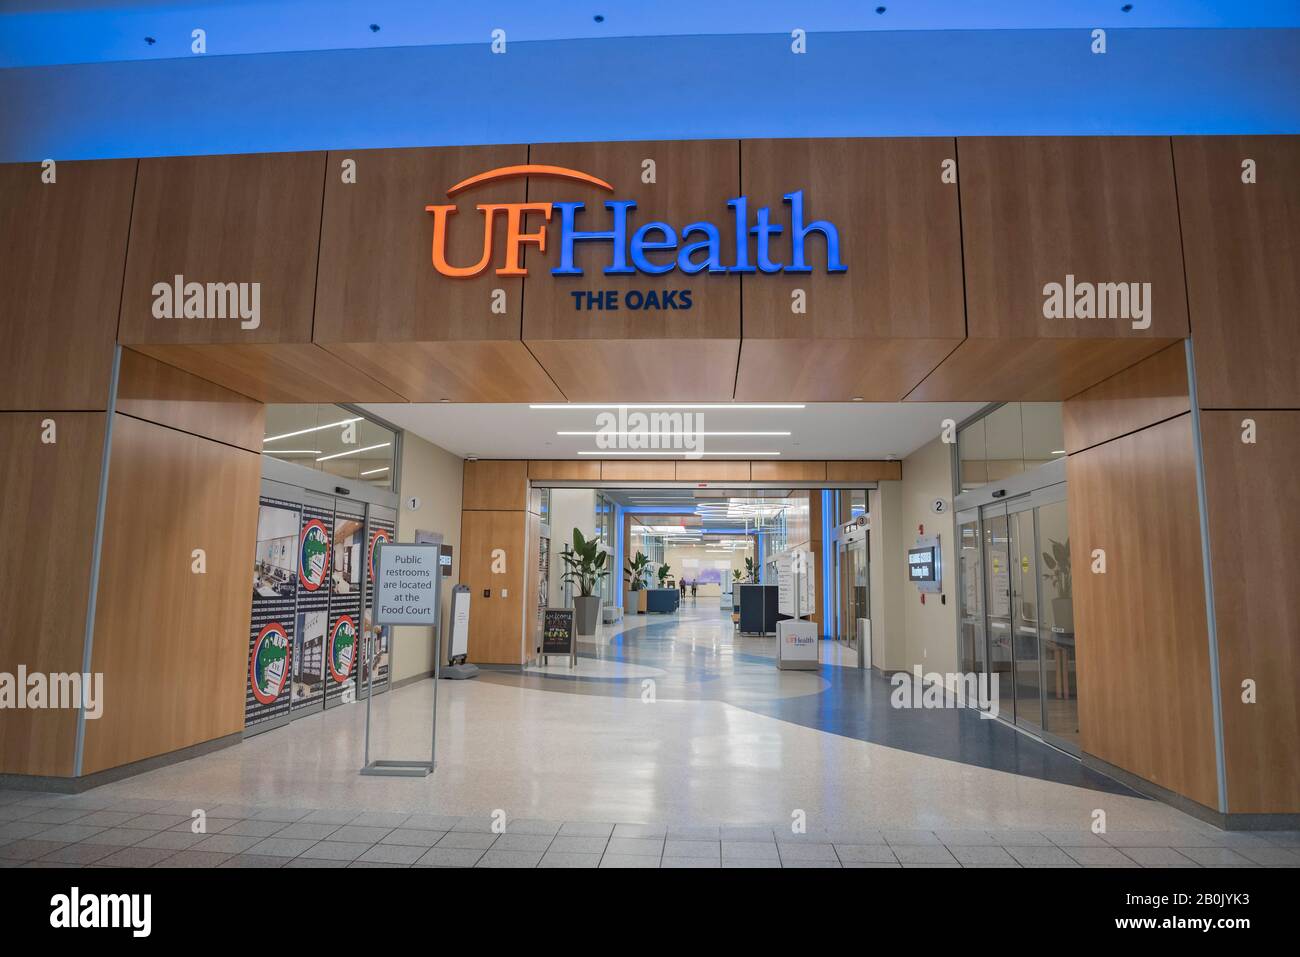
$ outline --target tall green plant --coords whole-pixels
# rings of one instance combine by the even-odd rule
[[[1042,576],[1056,589],[1057,598],[1064,599],[1072,596],[1072,565],[1068,537],[1064,544],[1050,539],[1051,553],[1042,552],[1043,565],[1048,569]]]
[[[752,557],[745,558],[745,575],[747,583],[756,583],[756,568]]]
[[[628,583],[629,590],[636,591],[642,590],[645,586],[645,577],[648,571],[649,557],[638,551],[632,561],[628,562],[624,572],[625,579]]]
[[[601,579],[608,577],[609,571],[605,569],[607,554],[600,546],[598,539],[585,539],[576,526],[573,531],[573,543],[572,548],[566,545],[561,556],[567,570],[561,580],[576,586],[580,597],[588,597],[593,595]]]
[[[657,572],[659,587],[662,588],[666,587],[666,581],[670,573],[670,566],[666,563],[659,566]]]

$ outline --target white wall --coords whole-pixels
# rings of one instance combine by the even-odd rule
[[[400,497],[397,534],[399,542],[414,542],[416,530],[442,533],[444,542],[453,546],[453,565],[444,581],[442,596],[442,632],[445,636],[450,610],[450,590],[459,579],[463,459],[407,431],[403,436],[400,475]],[[394,681],[433,671],[435,656],[433,629],[427,626],[401,626],[394,628],[392,677]],[[418,511],[409,511],[406,503],[413,495],[422,501]]]
[[[739,570],[743,572],[745,556],[754,557],[752,548],[734,550],[731,555],[712,553],[700,547],[668,546],[665,550],[665,558],[674,581],[680,582],[684,576],[688,581],[694,581],[703,567],[713,567],[712,563],[717,562],[724,563],[726,567],[720,569],[724,582],[732,580],[732,570]],[[719,598],[723,586],[715,584],[701,584],[698,589],[698,597]],[[697,562],[692,566],[688,566],[687,560]]]
[[[943,593],[926,593],[924,606],[914,584],[905,582],[904,668],[908,670],[919,664],[925,672],[949,673],[958,670],[957,633],[958,612],[954,521],[952,507],[951,447],[937,438],[904,459],[900,501],[905,540],[898,554],[889,557],[904,569],[906,548],[915,544],[919,526],[924,526],[925,535],[940,535],[941,585]],[[943,514],[934,514],[931,504],[942,497],[948,507]]]
[[[957,666],[957,627],[958,613],[950,452],[950,448],[937,438],[902,461],[903,479],[899,482],[881,481],[878,489],[870,493],[870,565],[872,625],[872,665],[886,671],[910,671],[919,664],[925,672],[955,673]],[[924,525],[925,535],[939,535],[943,593],[926,593],[924,606],[916,586],[906,578],[906,555],[920,534],[918,528]],[[931,510],[933,500],[943,498],[948,510],[938,515]]]
[[[915,591],[907,581],[902,506],[902,481],[881,481],[878,488],[868,492],[870,520],[869,532],[872,647],[872,665],[883,671],[906,670],[905,601],[907,588]]]
[[[548,518],[551,535],[551,572],[549,577],[548,604],[552,607],[563,607],[563,583],[564,567],[561,557],[564,545],[572,545],[574,527],[578,528],[586,539],[592,537],[596,530],[595,504],[597,492],[589,488],[552,488],[550,494],[550,508]],[[612,560],[613,543],[609,543]],[[611,577],[617,572],[611,568]]]

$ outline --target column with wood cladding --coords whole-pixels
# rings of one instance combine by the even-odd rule
[[[1205,488],[1215,637],[1218,653],[1227,813],[1234,815],[1300,814],[1300,565],[1295,556],[1296,529],[1300,528],[1300,503],[1294,490],[1300,463],[1300,350],[1296,347],[1300,280],[1295,261],[1300,244],[1300,141],[1298,136],[1174,137],[1173,152],[1178,188]]]
[[[529,543],[530,529],[535,536],[537,525],[529,508],[528,462],[524,460],[477,460],[464,462],[461,538],[461,581],[471,589],[469,659],[475,663],[521,665],[526,658],[524,631],[526,622],[525,611],[532,574]]]

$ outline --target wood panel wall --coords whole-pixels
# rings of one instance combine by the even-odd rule
[[[1188,323],[1180,248],[1177,197],[1168,140],[1157,137],[975,137],[958,139],[966,302],[966,339],[908,398],[925,400],[1064,399],[1187,335]],[[1124,319],[1048,319],[1043,314],[1045,284],[1065,282],[1068,274],[1080,282],[1150,282],[1153,308],[1150,328],[1135,329]]]
[[[0,410],[106,410],[136,169],[136,160],[56,163],[54,183],[43,182],[41,164],[0,164],[0,331]]]
[[[1218,806],[1208,642],[1191,418],[1189,413],[1070,455],[1067,462],[1070,503],[1071,548],[1075,558],[1074,590],[1081,750],[1215,810]],[[1106,573],[1091,573],[1092,550],[1105,549]]]
[[[541,461],[535,460],[528,462],[528,476],[530,480],[600,480],[600,463],[596,461],[545,460]]]
[[[530,537],[540,521],[531,510],[528,476],[529,463],[525,460],[481,460],[464,462],[462,491],[461,554],[461,581],[471,589],[472,611],[470,618],[469,660],[482,663],[520,665],[524,660],[523,624],[526,602],[537,595],[530,589],[536,557]],[[504,572],[493,554],[499,548],[505,559]]]
[[[472,597],[469,642],[469,659],[477,663],[522,665],[522,631],[529,551],[526,540],[530,513],[523,506],[514,510],[466,510],[462,515],[461,540],[461,581],[470,588]],[[495,549],[503,550],[505,557],[505,572],[493,572]],[[467,476],[466,489],[471,486]]]
[[[8,543],[0,553],[0,607],[6,608],[6,625],[0,629],[0,670],[15,676],[20,665],[31,673],[81,673],[90,582],[90,556],[94,535],[106,414],[99,412],[18,413],[0,411],[0,497],[7,515]],[[77,710],[5,710],[0,721],[0,772],[67,777],[74,772]],[[57,442],[41,443],[44,418],[55,422]]]
[[[467,510],[522,510],[527,508],[528,476],[528,462],[524,460],[468,460],[464,462],[462,501],[462,509]]]
[[[1300,377],[1296,349],[1298,305],[1300,294],[1300,176],[1300,137],[1212,137],[1175,137],[1173,142],[1199,400],[1205,408],[1300,409]],[[1254,161],[1254,183],[1243,182],[1245,161]]]
[[[1300,411],[1239,410],[1201,412],[1217,637],[1219,649],[1229,813],[1295,813],[1300,810],[1300,566],[1295,559],[1295,536],[1300,527],[1300,501],[1296,494],[1296,477],[1300,470]],[[1253,419],[1257,431],[1255,444],[1243,443],[1243,419]],[[1253,680],[1258,688],[1255,703],[1243,702],[1243,681]]]
[[[264,436],[264,406],[256,401],[129,349],[123,349],[121,358],[116,408],[117,412],[202,436],[260,454]]]
[[[902,139],[744,140],[741,145],[742,194],[750,197],[751,210],[769,205],[773,219],[787,228],[772,240],[773,260],[790,262],[790,209],[782,197],[793,190],[804,190],[804,224],[826,219],[835,225],[846,273],[827,273],[825,238],[815,233],[805,240],[806,260],[812,272],[746,276],[743,285],[744,338],[736,384],[736,398],[830,401],[899,401],[958,345],[966,333],[962,279],[961,226],[956,182],[943,182],[943,162],[955,158],[955,142],[949,137]],[[807,313],[795,313],[791,306],[796,289],[806,294]]]
[[[1190,411],[1185,348],[1182,343],[1177,343],[1080,393],[1061,406],[1066,451],[1072,453]]]
[[[528,148],[522,145],[460,148],[333,151],[326,165],[324,210],[317,284],[314,341],[410,401],[505,402],[564,398],[521,340],[524,280],[495,274],[507,255],[504,217],[494,218],[492,266],[474,278],[452,279],[441,276],[431,265],[432,216],[425,206],[461,203],[465,211],[449,218],[446,251],[449,264],[462,267],[478,263],[484,251],[484,216],[474,205],[525,201],[527,183],[521,176],[477,186],[463,198],[447,195],[447,190],[467,178],[486,171],[526,163]],[[356,180],[344,181],[344,163],[351,161]],[[498,289],[505,298],[500,312],[494,306]]]
[[[103,717],[86,723],[83,773],[89,774],[239,732],[243,726],[250,607],[248,569],[255,542],[261,459],[254,453],[118,413],[115,417],[91,670],[104,673],[105,701]],[[193,549],[205,549],[207,574],[192,573]]]
[[[522,339],[563,393],[571,401],[658,400],[669,394],[684,401],[731,399],[740,342],[740,275],[731,273],[685,275],[678,269],[660,278],[638,275],[604,275],[611,260],[611,243],[576,243],[574,259],[583,276],[554,276],[550,270],[559,263],[559,214],[557,210],[549,226],[550,244],[546,251],[528,248],[524,259],[528,272]],[[527,192],[531,201],[561,199],[586,203],[576,215],[577,229],[587,231],[611,229],[613,214],[602,205],[612,199],[636,201],[628,216],[628,239],[643,224],[662,220],[677,231],[693,221],[727,222],[727,200],[739,194],[739,143],[734,140],[698,141],[536,144],[530,148],[529,162],[580,170],[610,182],[615,192],[581,183],[531,176]],[[688,288],[693,302],[691,309],[629,309],[625,303],[628,292]],[[621,305],[617,311],[576,310],[572,292],[617,291]],[[722,230],[722,260],[734,263],[735,247]],[[669,252],[646,254],[655,263],[670,262]],[[645,182],[645,161],[654,162],[654,182]],[[541,224],[540,216],[531,216],[529,228]]]
[[[710,141],[572,144],[163,158],[64,165],[57,186],[40,185],[38,166],[5,167],[9,222],[21,225],[4,242],[17,287],[1,291],[25,313],[53,318],[8,345],[31,353],[4,389],[42,388],[48,346],[69,330],[96,347],[70,357],[85,364],[68,386],[104,401],[106,374],[87,356],[106,347],[126,223],[131,222],[119,340],[254,399],[285,401],[479,401],[762,398],[917,400],[1062,400],[1189,334],[1183,260],[1207,376],[1202,395],[1209,407],[1293,408],[1300,403],[1284,347],[1298,279],[1291,268],[1300,188],[1288,174],[1300,150],[1297,137],[1135,137],[975,137],[969,138]],[[578,244],[584,277],[553,277],[554,250],[526,249],[527,281],[487,273],[468,281],[438,277],[428,259],[432,220],[427,211],[458,178],[525,161],[574,167],[609,179],[617,192],[542,176],[501,180],[464,193],[465,211],[451,233],[451,254],[466,263],[482,252],[470,207],[480,201],[576,197],[587,202],[582,225],[593,229],[609,218],[601,204],[611,196],[637,201],[630,228],[654,216],[679,227],[697,219],[727,223],[726,199],[743,194],[783,218],[785,192],[803,190],[808,219],[834,222],[848,273],[604,277],[605,244]],[[257,331],[228,321],[153,319],[153,284],[179,273],[195,280],[262,281],[264,317]],[[1070,273],[1084,281],[1152,282],[1155,320],[1146,331],[1121,321],[1044,319],[1041,287]],[[692,288],[691,310],[577,312],[570,291]],[[795,288],[809,294],[807,314],[788,312]],[[1257,163],[1256,183],[1241,182],[1242,159]],[[956,159],[960,188],[942,176],[949,159]],[[55,241],[31,244],[28,220]],[[816,234],[807,242],[818,267],[824,244]],[[121,239],[73,249],[87,235]],[[78,262],[76,282],[51,269]],[[356,182],[344,182],[342,163],[355,161]],[[506,294],[504,312],[489,308],[496,289]],[[504,257],[502,229],[497,229],[494,268]],[[643,182],[644,161],[655,161],[655,182]],[[783,256],[788,234],[776,235],[775,256]]]
[[[249,396],[265,401],[397,401],[398,395],[312,343],[313,317],[326,156],[325,152],[150,158],[139,161],[118,340],[158,359]],[[260,325],[245,330],[237,319],[154,318],[155,283],[172,282],[177,274],[189,282],[260,282]]]

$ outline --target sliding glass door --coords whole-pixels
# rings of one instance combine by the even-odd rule
[[[1068,513],[1064,485],[1054,485],[1011,500],[957,512],[959,589],[959,652],[963,671],[987,675],[1000,717],[1071,751],[1078,751],[1078,714]]]

